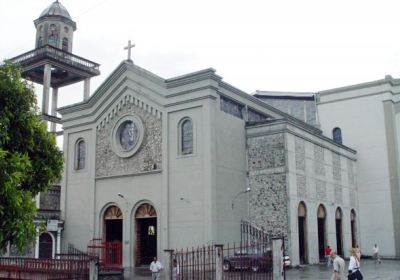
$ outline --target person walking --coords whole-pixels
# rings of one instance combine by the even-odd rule
[[[373,248],[373,257],[375,261],[375,265],[377,261],[380,265],[381,261],[379,257],[379,248],[376,243]]]
[[[157,260],[157,259],[156,255],[150,265],[150,270],[152,273],[152,280],[159,280],[159,276],[161,271],[163,268],[161,262]]]
[[[348,279],[351,280],[363,280],[363,275],[361,274],[360,267],[360,262],[357,258],[356,254],[356,250],[355,248],[351,248],[349,251],[350,255],[350,260],[348,270]]]
[[[337,252],[334,250],[331,251],[330,258],[332,259],[333,263],[333,269],[332,280],[344,280],[346,279],[345,274],[345,263],[344,259],[337,255]]]
[[[172,268],[172,279],[175,280],[179,280],[180,272],[179,266],[176,259],[173,259]]]
[[[329,267],[331,262],[331,260],[330,255],[332,250],[328,244],[327,247],[325,249],[325,262],[327,267]]]

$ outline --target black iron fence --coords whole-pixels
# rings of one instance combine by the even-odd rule
[[[171,279],[176,280],[196,279],[197,280],[225,280],[232,279],[245,280],[249,279],[258,280],[268,280],[273,278],[273,259],[272,240],[268,234],[262,229],[246,221],[242,221],[240,225],[240,242],[231,244],[221,245],[208,245],[200,247],[168,251],[171,255],[171,265],[170,272]],[[284,260],[283,255],[274,259]],[[275,253],[281,251],[281,247]]]

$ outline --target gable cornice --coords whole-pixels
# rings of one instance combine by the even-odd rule
[[[145,111],[150,114],[154,116],[158,119],[162,119],[162,112],[156,108],[148,104],[141,99],[134,95],[130,92],[126,91],[127,88],[124,89],[125,92],[122,94],[117,102],[113,104],[113,107],[108,110],[108,114],[104,115],[98,125],[96,126],[97,130],[100,130],[111,120],[126,106],[130,104]]]
[[[400,84],[400,80],[398,79],[394,79],[390,76],[388,75],[383,79],[367,82],[353,85],[335,88],[321,91],[320,91],[315,94],[322,96],[338,93],[343,92],[356,90],[363,89],[375,86],[379,86],[383,85],[388,84],[391,86],[399,86]],[[392,94],[396,94],[399,92],[394,92],[390,90]]]

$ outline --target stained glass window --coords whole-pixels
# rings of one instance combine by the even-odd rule
[[[242,113],[243,105],[240,104],[232,100],[222,96],[220,98],[220,109],[223,111],[239,118],[243,118]]]
[[[193,153],[193,128],[192,121],[189,119],[187,119],[183,121],[181,125],[181,150],[182,154],[189,154]]]
[[[257,121],[264,120],[268,118],[267,116],[258,112],[254,110],[249,108],[248,111],[248,121]]]
[[[85,160],[86,152],[85,141],[81,140],[77,143],[77,150],[76,169],[84,169],[85,165]]]
[[[153,226],[149,226],[148,229],[148,235],[153,236],[155,235],[155,227]]]
[[[335,128],[334,128],[332,133],[333,135],[333,140],[337,143],[342,144],[342,136],[341,129],[337,127]]]
[[[57,40],[58,38],[56,25],[52,24],[51,23],[50,28],[48,39],[48,44],[53,45],[51,46],[56,46],[57,44]]]

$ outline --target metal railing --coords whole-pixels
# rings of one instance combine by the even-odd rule
[[[54,60],[60,61],[69,65],[87,69],[88,70],[95,73],[99,73],[99,64],[96,63],[81,57],[54,47],[49,45],[46,45],[28,52],[13,58],[9,60],[14,63],[19,64],[22,66],[26,65],[34,61],[47,58],[52,59],[56,59]]]
[[[100,271],[122,269],[122,242],[118,241],[107,242],[102,240],[101,238],[93,238],[87,247],[87,251],[90,256],[94,256],[99,258]]]

